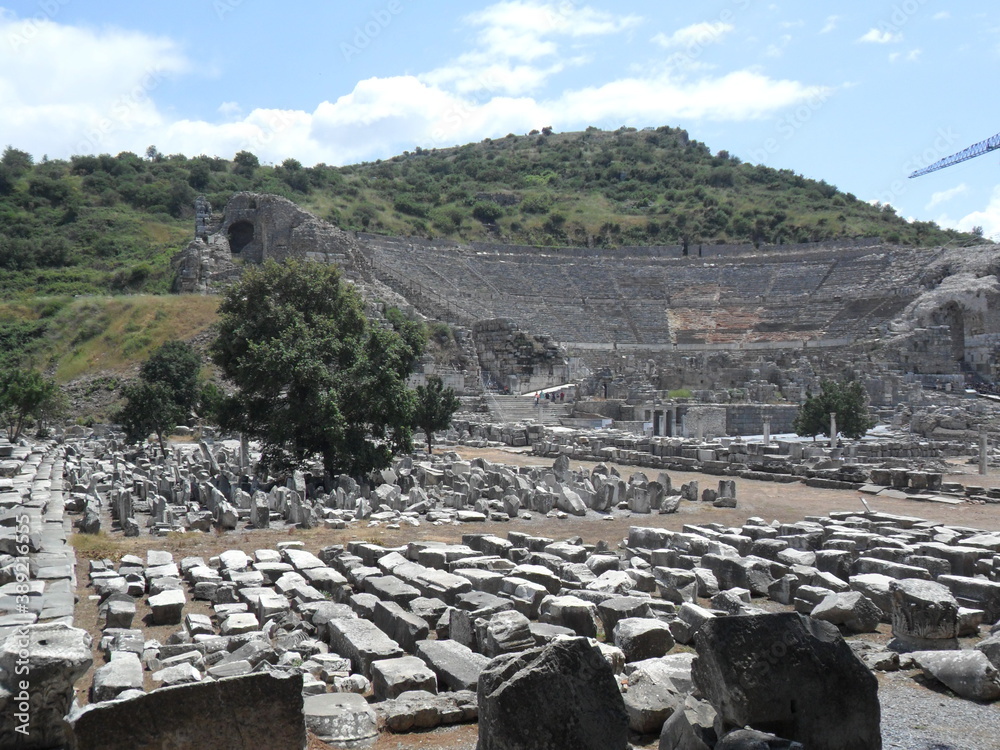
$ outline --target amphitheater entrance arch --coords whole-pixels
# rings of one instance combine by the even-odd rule
[[[246,246],[254,240],[255,233],[253,224],[249,221],[244,220],[235,222],[228,229],[228,236],[231,253],[235,255],[240,254]]]

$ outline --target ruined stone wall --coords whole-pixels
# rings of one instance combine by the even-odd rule
[[[510,387],[510,377],[516,377],[521,391],[536,390],[569,382],[569,367],[564,353],[555,342],[546,336],[531,335],[519,329],[514,322],[506,319],[494,319],[477,322],[473,328],[473,335],[483,375],[495,387]]]
[[[762,435],[765,417],[770,419],[770,433],[774,435],[794,432],[793,423],[799,411],[798,405],[746,404],[731,404],[726,407],[726,435]]]
[[[295,258],[338,264],[347,278],[356,278],[358,271],[355,261],[361,257],[358,243],[354,236],[324,222],[287,199],[274,195],[243,192],[234,195],[220,216],[213,215],[211,205],[201,196],[195,203],[196,215],[195,239],[173,261],[175,272],[175,291],[190,293],[210,293],[239,276],[241,264]]]
[[[268,194],[236,193],[227,205],[216,233],[232,238],[234,226],[246,223],[253,227],[252,240],[236,252],[247,262],[261,263],[269,257],[279,261],[294,257],[303,259],[311,255],[329,256],[326,260],[345,266],[351,265],[352,255],[358,251],[358,241],[351,235],[316,217],[285,198]]]

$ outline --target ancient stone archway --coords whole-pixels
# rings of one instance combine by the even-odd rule
[[[228,234],[230,250],[234,255],[241,253],[244,248],[254,240],[254,227],[252,223],[248,221],[239,221],[234,223],[229,227]]]

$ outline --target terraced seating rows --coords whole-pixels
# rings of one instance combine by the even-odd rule
[[[478,249],[380,238],[365,249],[374,266],[396,280],[419,284],[486,317],[509,317],[526,330],[548,333],[563,343],[677,345],[750,341],[843,338],[864,333],[899,312],[919,287],[919,273],[942,251],[887,248],[875,248],[759,253],[747,257],[703,258],[658,257],[639,253],[632,257],[596,256],[582,252],[514,249],[499,246],[495,252]]]

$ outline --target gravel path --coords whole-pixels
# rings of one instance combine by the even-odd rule
[[[919,672],[879,673],[879,698],[881,705],[881,724],[884,750],[997,750],[1000,746],[1000,706],[996,704],[982,704],[957,698],[944,689],[939,690],[913,676]]]

